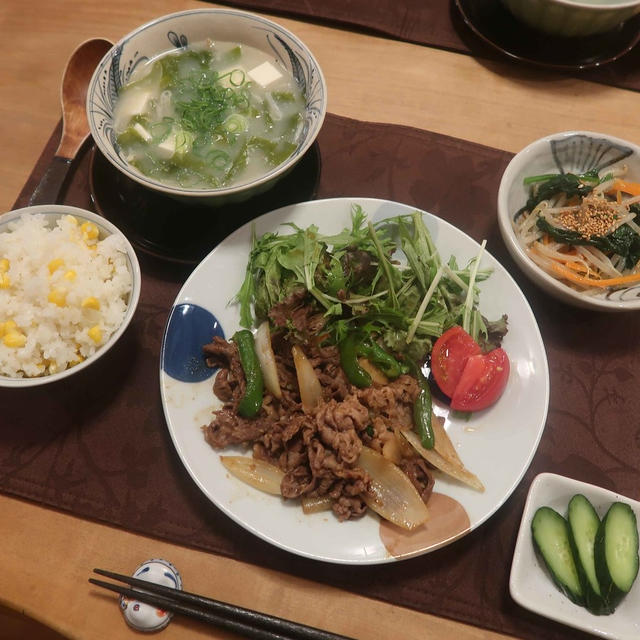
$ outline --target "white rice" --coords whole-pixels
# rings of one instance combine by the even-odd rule
[[[103,239],[87,237],[85,221],[69,216],[59,217],[55,227],[48,227],[46,216],[36,214],[22,216],[8,225],[9,231],[0,234],[0,258],[9,260],[9,270],[4,272],[0,261],[0,375],[12,377],[31,377],[51,374],[65,369],[92,355],[105,344],[123,320],[132,286],[132,277],[127,265],[126,249],[120,237],[110,235]],[[16,331],[27,338],[23,346],[8,346],[8,331]],[[63,294],[64,307],[48,300],[52,290]],[[81,305],[90,297],[99,301],[99,310]],[[13,330],[7,321],[13,321],[18,326]],[[2,281],[3,273],[9,280]]]

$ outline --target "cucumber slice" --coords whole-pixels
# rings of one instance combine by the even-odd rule
[[[639,567],[638,546],[638,532],[635,514],[629,505],[621,502],[614,502],[610,507],[600,525],[595,540],[594,552],[596,573],[601,589],[601,594],[609,607],[614,608],[630,590],[637,576]]]
[[[602,596],[599,582],[596,573],[594,555],[594,548],[595,540],[600,524],[600,519],[593,506],[584,495],[576,494],[570,501],[568,507],[567,521],[569,526],[570,542],[576,566],[583,590],[585,605],[593,613],[598,615],[614,613]]]
[[[584,594],[572,552],[569,537],[569,527],[567,521],[558,513],[550,507],[543,506],[536,510],[531,525],[533,541],[550,573],[555,583],[566,596],[575,603],[580,605],[584,604]]]

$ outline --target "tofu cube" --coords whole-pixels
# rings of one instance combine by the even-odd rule
[[[282,77],[282,74],[274,65],[267,61],[252,69],[248,73],[249,77],[255,82],[265,88]]]
[[[133,130],[137,133],[144,142],[149,142],[152,138],[151,134],[139,123],[135,123],[133,126]]]
[[[114,124],[117,131],[121,131],[131,119],[135,115],[147,113],[150,109],[152,97],[152,92],[136,87],[122,92],[119,98],[117,114],[117,120]]]
[[[164,141],[157,145],[157,152],[158,156],[162,159],[168,160],[174,156],[176,149],[176,141],[177,135],[175,130],[172,130]]]

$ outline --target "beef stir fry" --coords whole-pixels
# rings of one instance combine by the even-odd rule
[[[208,366],[219,368],[213,390],[222,405],[203,429],[207,444],[222,452],[221,461],[230,472],[255,487],[290,500],[299,500],[305,513],[331,509],[340,521],[362,517],[369,509],[401,527],[412,530],[428,518],[427,504],[434,488],[436,469],[482,492],[484,488],[479,479],[464,467],[440,420],[433,414],[430,387],[421,367],[436,339],[452,326],[466,327],[470,340],[489,344],[506,333],[506,318],[491,324],[477,311],[477,283],[491,274],[480,266],[480,254],[463,269],[452,256],[446,264],[440,256],[419,213],[371,224],[359,207],[353,207],[352,227],[334,236],[322,236],[314,226],[284,235],[269,233],[254,239],[244,282],[236,300],[240,307],[240,328],[229,341],[217,336],[203,348]],[[225,455],[233,446],[252,456]],[[395,252],[403,252],[409,264],[402,265]]]

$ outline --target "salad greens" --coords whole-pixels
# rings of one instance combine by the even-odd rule
[[[270,232],[258,237],[253,233],[252,246],[243,283],[235,299],[240,305],[241,325],[248,328],[265,320],[273,307],[302,289],[308,292],[324,315],[326,332],[333,343],[342,343],[350,333],[375,339],[395,354],[401,354],[411,361],[420,361],[431,351],[432,343],[448,328],[457,324],[462,326],[484,347],[489,341],[498,340],[506,333],[506,317],[494,323],[488,322],[477,309],[478,292],[477,283],[489,277],[491,271],[480,267],[481,252],[464,267],[459,266],[454,255],[445,260],[438,250],[419,212],[390,218],[375,223],[369,220],[360,205],[353,205],[351,215],[351,226],[334,235],[322,235],[314,224],[304,230],[293,223],[287,223],[292,232],[286,235]]]

